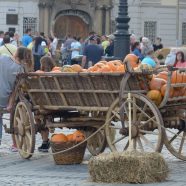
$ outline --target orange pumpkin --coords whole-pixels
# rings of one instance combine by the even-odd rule
[[[183,73],[183,83],[186,83],[186,73]]]
[[[56,134],[52,135],[51,140],[53,142],[59,143],[60,142],[67,142],[68,140],[67,136],[62,133],[58,134]]]
[[[100,67],[97,71],[98,72],[112,72],[112,71],[108,65],[104,65]]]
[[[68,141],[73,141],[73,134],[68,134],[67,137]]]
[[[112,62],[108,62],[108,64],[107,64],[112,71],[115,72],[118,66],[113,64]],[[120,65],[119,64],[119,66],[120,66]]]
[[[93,65],[91,68],[90,66],[87,70],[87,72],[94,72],[95,71],[95,67]]]
[[[100,63],[107,64],[107,61],[101,61],[97,62]]]
[[[125,66],[123,64],[119,66],[118,65],[115,71],[118,72],[125,72]]]
[[[167,88],[167,84],[166,84],[162,86],[161,89],[161,95],[164,96],[165,96],[165,93]],[[169,98],[172,98],[174,95],[174,88],[172,87],[170,87],[169,96]]]
[[[135,68],[138,67],[139,63],[139,59],[136,55],[132,54],[128,54],[125,58],[124,60],[124,64],[128,63],[133,70]]]
[[[59,70],[52,70],[51,73],[61,73],[61,71]]]
[[[73,135],[73,141],[78,142],[80,142],[84,140],[85,138],[84,134],[80,131],[78,130],[74,132]]]
[[[149,97],[156,105],[160,105],[160,104],[162,100],[162,96],[160,91],[158,90],[151,90],[147,93],[147,97]]]
[[[168,78],[168,72],[167,71],[163,71],[161,72],[154,77],[159,78],[166,80],[167,82]]]
[[[57,70],[61,71],[61,67],[56,66],[52,68],[52,71],[56,71]]]
[[[88,72],[88,69],[82,69],[82,72]]]
[[[108,63],[112,63],[113,65],[118,66],[122,65],[122,62],[119,60],[111,60],[113,61],[109,61]]]
[[[82,72],[82,67],[80,65],[76,64],[75,64],[71,66],[72,70],[75,72]]]
[[[172,84],[181,83],[183,82],[183,74],[178,72],[179,71],[174,71],[172,74],[171,78],[171,82]]]
[[[149,86],[151,90],[161,90],[161,88],[165,83],[166,85],[166,80],[158,78],[154,78],[150,81]]]
[[[64,65],[61,70],[63,72],[75,72],[70,65]]]

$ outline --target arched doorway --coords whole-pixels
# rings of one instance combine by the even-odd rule
[[[85,38],[88,34],[89,30],[89,25],[83,21],[83,19],[75,15],[60,15],[62,16],[58,16],[55,22],[54,27],[54,31],[57,35],[58,38],[63,38],[68,35],[66,34],[71,34],[72,36],[81,37]]]

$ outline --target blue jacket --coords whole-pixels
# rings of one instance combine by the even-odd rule
[[[137,48],[135,48],[133,52],[133,54],[134,54],[139,57],[140,60],[142,61],[144,57],[141,53],[139,49]]]

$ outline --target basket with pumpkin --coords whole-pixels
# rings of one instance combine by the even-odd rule
[[[83,143],[73,148],[73,146],[85,140],[85,136],[84,135],[81,131],[78,130],[74,132],[74,133],[66,135],[62,133],[57,134],[53,134],[51,137],[51,148],[53,153],[53,157],[56,164],[60,165],[69,164],[78,164],[82,162],[84,155],[86,147],[86,142]],[[64,150],[68,150],[64,152],[63,152]]]

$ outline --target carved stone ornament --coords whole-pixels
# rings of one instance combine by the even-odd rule
[[[71,9],[76,9],[77,5],[85,5],[85,2],[84,4],[83,0],[65,0],[65,4],[66,4],[70,5]]]
[[[47,8],[52,8],[54,4],[54,0],[39,0],[38,6],[42,8],[49,7]]]
[[[89,0],[90,2],[90,7],[96,7],[96,0]]]

